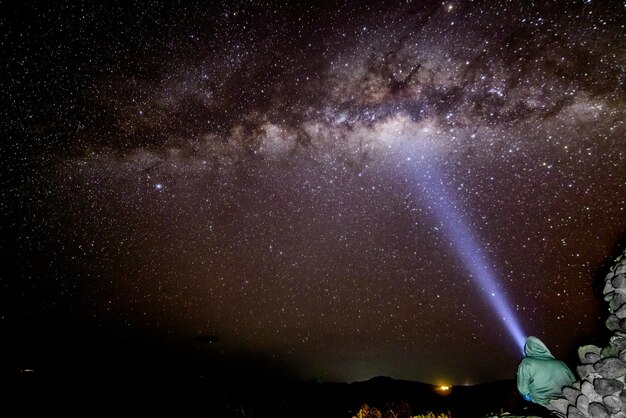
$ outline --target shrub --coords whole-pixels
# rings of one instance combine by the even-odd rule
[[[383,412],[378,408],[369,406],[368,404],[363,404],[356,415],[352,418],[452,418],[451,413],[442,413],[436,414],[430,411],[425,414],[417,415],[412,415],[410,412],[410,408],[408,408],[408,404],[403,403],[399,409],[392,406]]]
[[[382,418],[382,413],[379,409],[375,407],[371,407],[367,404],[363,404],[355,417],[352,418]]]

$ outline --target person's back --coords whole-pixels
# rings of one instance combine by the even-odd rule
[[[569,385],[575,381],[574,375],[562,361],[555,359],[545,345],[537,337],[527,337],[524,349],[526,356],[521,362],[519,366],[517,379],[518,389],[522,395],[526,398],[544,406],[549,407],[549,401],[561,395],[563,387]]]

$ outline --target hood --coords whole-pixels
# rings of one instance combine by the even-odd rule
[[[542,341],[535,337],[529,336],[526,340],[524,348],[524,352],[527,357],[535,357],[554,358],[554,357],[546,346]]]

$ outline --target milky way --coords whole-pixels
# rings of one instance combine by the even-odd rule
[[[111,6],[59,4],[21,7],[0,20],[4,40],[3,123],[11,139],[4,145],[3,254],[10,268],[0,319],[16,353],[40,334],[59,333],[61,340],[87,334],[104,339],[130,339],[200,357],[240,356],[259,359],[263,367],[288,368],[296,377],[352,381],[382,375],[429,382],[471,383],[515,376],[519,352],[457,251],[434,202],[446,191],[446,203],[460,216],[495,274],[498,290],[528,333],[542,338],[557,356],[572,359],[579,344],[594,341],[605,317],[597,281],[614,257],[626,230],[626,3],[615,1],[464,1],[440,2],[222,2],[169,5],[158,2]],[[441,178],[436,188],[420,188],[418,171],[435,170]],[[217,336],[213,343],[198,347],[194,336]],[[30,348],[20,361],[42,355]]]

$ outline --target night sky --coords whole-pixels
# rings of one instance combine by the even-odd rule
[[[514,377],[521,352],[491,304],[493,298],[508,305],[526,334],[542,338],[558,358],[573,359],[579,345],[597,341],[607,314],[599,282],[626,241],[626,2],[608,0],[508,1],[342,1],[83,2],[0,3],[2,167],[0,205],[3,262],[0,301],[3,362],[18,371],[60,361],[88,369],[102,354],[121,359],[132,351],[171,358],[241,362],[301,379],[355,381],[382,375],[431,383],[466,384]],[[467,260],[494,272],[496,289],[486,289]]]

